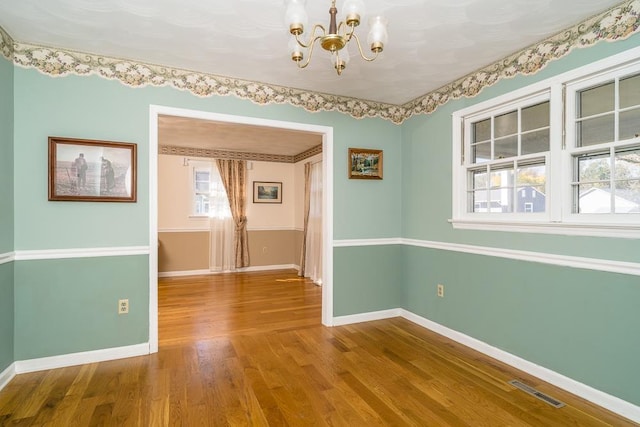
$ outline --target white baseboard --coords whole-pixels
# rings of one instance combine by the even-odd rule
[[[149,343],[143,343],[134,345],[68,354],[20,361],[15,361],[15,373],[19,374],[78,365],[132,357],[146,355],[150,354]]]
[[[373,312],[364,313],[351,315],[339,316],[333,318],[333,326],[338,326],[384,319],[392,318],[401,316],[401,309],[390,309],[388,310],[384,310]]]
[[[16,374],[16,370],[15,363],[10,364],[5,370],[0,373],[0,391],[14,378]]]
[[[571,393],[636,422],[640,422],[640,407],[621,399],[574,380],[556,372],[531,362],[462,333],[417,315],[404,309],[400,309],[401,316],[410,321],[448,338],[532,375]]]
[[[211,271],[207,269],[208,270],[191,270],[162,272],[158,272],[158,278],[176,277],[189,276],[202,275],[206,275],[217,274]]]
[[[239,272],[247,272],[262,271],[281,270],[292,269],[299,270],[299,266],[294,264],[286,264],[282,265],[272,265],[258,266],[254,266],[242,268],[237,270]]]
[[[337,326],[396,317],[402,317],[414,323],[507,364],[532,375],[604,408],[636,422],[640,422],[640,407],[621,399],[574,380],[556,372],[531,362],[481,341],[403,309],[398,308],[380,311],[343,316],[333,317],[333,325]]]
[[[277,265],[255,266],[242,268],[232,271],[225,271],[219,272],[208,270],[197,270],[162,272],[157,273],[159,278],[176,277],[203,275],[210,275],[228,273],[250,272],[259,271],[281,270],[288,269],[294,269],[299,270],[299,266],[292,264],[287,264],[283,265]]]

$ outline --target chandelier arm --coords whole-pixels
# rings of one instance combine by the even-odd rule
[[[346,40],[347,44],[355,34],[355,25],[351,24],[352,25],[348,25],[343,21],[342,20],[339,24],[337,33],[340,33],[340,31],[343,27],[347,27],[348,28],[344,30],[344,34],[343,36]]]
[[[360,55],[365,61],[370,62],[374,61],[377,57],[378,56],[378,52],[374,52],[374,56],[372,57],[368,57],[364,54],[359,38],[356,33],[351,36],[356,40],[358,48]]]
[[[309,40],[305,45],[305,42],[299,38],[298,34],[295,35],[296,40],[299,45],[304,48],[313,48],[313,43],[317,40],[322,36],[326,34],[326,31],[323,25],[319,24],[315,24],[309,34]],[[315,34],[317,29],[320,29],[321,33],[319,36]]]
[[[309,64],[312,57],[313,51],[316,44],[315,42],[321,38],[321,36],[315,36],[309,43],[308,51],[308,55],[306,60],[302,66],[300,63],[300,61],[296,61],[298,68],[306,68]]]

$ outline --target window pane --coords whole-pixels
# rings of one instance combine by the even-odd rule
[[[544,130],[536,131],[521,135],[521,155],[543,152],[549,151],[550,142],[549,129]]]
[[[522,187],[518,187],[516,191],[516,204],[517,212],[532,213],[545,212],[546,197],[544,193],[544,186],[526,186]]]
[[[578,117],[586,117],[597,114],[613,111],[614,109],[614,92],[615,86],[613,82],[608,83],[594,88],[588,89],[578,93],[578,105],[579,103]]]
[[[517,111],[508,113],[495,117],[494,122],[495,130],[494,137],[497,138],[509,135],[517,134],[518,124],[518,120]]]
[[[621,112],[619,116],[619,140],[631,139],[640,136],[640,109],[635,109],[625,112]]]
[[[208,182],[210,174],[209,171],[195,171],[195,180],[198,181],[204,181]]]
[[[201,192],[208,193],[209,191],[209,182],[207,181],[196,181],[195,185],[196,189],[195,187],[196,192],[200,193]]]
[[[497,212],[508,213],[513,212],[512,195],[513,191],[513,187],[506,187],[504,188],[490,190],[490,200],[488,210],[490,212]]]
[[[473,171],[471,174],[472,188],[477,190],[478,189],[487,188],[488,186],[488,173],[485,171]]]
[[[493,189],[489,192],[490,212],[513,212],[514,173],[513,168],[504,167],[506,168],[491,171],[491,188]]]
[[[196,195],[195,198],[195,208],[194,210],[196,215],[207,215],[209,212],[209,200],[207,196],[203,195]]]
[[[578,185],[579,200],[578,201],[578,213],[611,213],[611,193],[608,183],[595,183],[593,184],[584,184]]]
[[[578,181],[583,182],[593,182],[604,181],[608,183],[611,175],[610,162],[610,158],[609,154],[596,154],[585,156],[578,158]]]
[[[640,212],[640,180],[625,180],[621,181],[616,181],[615,186],[614,208],[616,213],[636,213]]]
[[[549,126],[550,117],[549,102],[546,102],[522,109],[521,114],[521,121],[522,119],[521,130],[524,132]]]
[[[513,168],[509,168],[505,167],[500,169],[495,169],[491,171],[491,188],[502,187],[513,186]]]
[[[601,143],[612,142],[614,139],[614,114],[610,114],[605,116],[585,120],[577,123],[577,146],[587,146]]]
[[[505,137],[507,138],[496,139],[494,143],[494,159],[500,159],[512,157],[517,155],[517,145],[518,139],[516,134],[515,136]]]
[[[615,156],[615,179],[619,180],[622,179],[640,179],[640,148],[617,152]]]
[[[490,140],[491,136],[491,119],[487,119],[482,121],[478,122],[472,124],[472,130],[473,134],[472,138],[472,142],[478,142]]]
[[[619,85],[620,108],[625,108],[640,105],[640,75],[635,75],[637,76],[628,77],[620,80]]]
[[[481,163],[489,161],[491,158],[491,145],[489,141],[485,143],[478,144],[472,146],[472,163]]]
[[[546,168],[544,164],[537,164],[535,165],[531,165],[523,166],[519,167],[517,175],[517,184],[520,186],[524,186],[528,185],[537,187],[540,186],[542,187],[544,192],[544,186],[546,182]]]

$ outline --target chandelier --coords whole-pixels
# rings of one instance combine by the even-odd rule
[[[346,48],[348,43],[355,39],[360,56],[366,61],[370,62],[376,59],[378,55],[383,49],[388,37],[386,28],[387,20],[380,16],[372,17],[369,22],[369,32],[367,41],[374,56],[367,57],[363,51],[359,37],[355,33],[355,29],[360,23],[360,17],[363,12],[364,6],[363,0],[345,0],[343,7],[344,13],[344,19],[337,23],[337,15],[336,0],[332,0],[329,11],[330,21],[328,30],[320,24],[316,24],[312,27],[307,40],[303,40],[304,32],[308,22],[305,6],[306,0],[289,0],[285,16],[286,23],[289,27],[289,31],[292,36],[289,45],[292,60],[296,62],[298,68],[306,68],[309,64],[317,41],[322,48],[330,53],[332,63],[338,75],[344,70],[350,58]],[[308,54],[305,61],[305,54],[308,49]]]

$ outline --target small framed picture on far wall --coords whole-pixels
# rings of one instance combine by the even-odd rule
[[[253,203],[282,203],[282,182],[271,182],[253,181]]]

